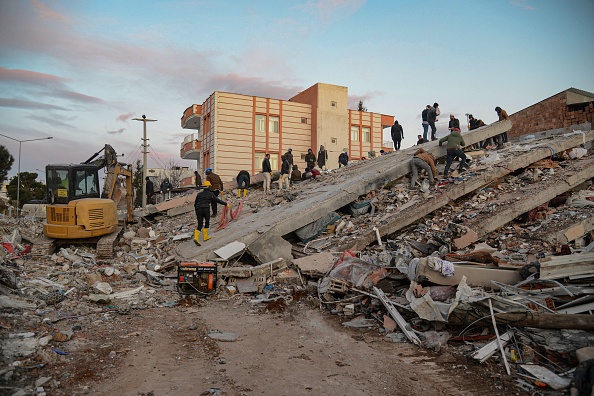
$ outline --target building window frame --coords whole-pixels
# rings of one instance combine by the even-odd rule
[[[258,134],[265,135],[266,131],[266,115],[260,114],[256,114],[255,119],[255,132]]]
[[[371,131],[370,127],[363,127],[362,130],[362,142],[367,143],[371,142],[370,141]]]
[[[359,126],[351,126],[351,141],[359,141],[359,134],[360,136]]]
[[[269,121],[269,132],[272,133],[279,133],[280,131],[280,117],[278,116],[270,116],[268,117]],[[271,164],[272,166],[272,162],[271,160]]]

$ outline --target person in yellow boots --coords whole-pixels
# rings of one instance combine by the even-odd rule
[[[200,239],[201,232],[203,231],[203,241],[207,241],[211,238],[208,234],[210,225],[210,213],[211,203],[216,205],[216,203],[227,206],[231,206],[226,202],[221,200],[210,190],[211,184],[209,181],[204,181],[201,191],[197,194],[194,205],[197,219],[197,226],[194,232],[194,243],[201,246]]]
[[[249,172],[245,170],[241,170],[238,174],[236,178],[237,186],[237,198],[241,197],[242,191],[244,198],[247,194],[250,183],[250,176]]]

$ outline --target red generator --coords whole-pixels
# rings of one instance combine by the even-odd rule
[[[183,261],[178,263],[178,279],[177,289],[179,293],[184,295],[197,294],[207,295],[215,292],[217,287],[217,262],[203,262]]]

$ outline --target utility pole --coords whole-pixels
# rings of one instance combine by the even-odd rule
[[[147,138],[147,131],[146,122],[155,122],[158,120],[147,119],[145,115],[142,115],[142,118],[133,118],[133,120],[139,121],[143,121],[143,169],[142,192],[142,208],[146,207],[147,202],[146,195],[146,188],[147,166],[147,155],[148,151]]]

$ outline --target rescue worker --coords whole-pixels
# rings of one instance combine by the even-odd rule
[[[247,194],[249,188],[250,182],[250,176],[249,172],[245,170],[241,170],[238,174],[236,178],[237,186],[237,198],[241,197],[241,193],[244,192],[243,193],[244,198]]]
[[[194,206],[197,219],[197,226],[194,232],[194,243],[201,246],[200,240],[200,236],[203,229],[203,241],[205,242],[212,238],[208,235],[210,226],[210,207],[208,206],[219,204],[230,207],[230,204],[221,200],[215,196],[214,192],[210,190],[212,184],[206,180],[202,186],[203,189],[196,195]]]
[[[442,146],[443,142],[447,142],[447,150],[446,165],[444,171],[444,178],[448,178],[450,167],[453,161],[458,156],[461,160],[458,170],[459,172],[463,172],[465,168],[468,169],[470,168],[466,162],[466,156],[463,150],[465,143],[463,137],[461,136],[459,128],[454,128],[449,135],[444,137],[439,140],[439,146]]]
[[[264,192],[265,194],[269,194],[271,193],[271,189],[270,187],[271,183],[272,171],[270,163],[270,154],[266,152],[264,160],[262,162],[262,172],[264,176],[264,180],[263,184]]]
[[[423,148],[419,148],[415,153],[413,158],[411,159],[410,164],[411,176],[410,189],[414,189],[418,175],[418,168],[424,169],[428,175],[430,184],[433,185],[434,181],[434,178],[437,174],[437,170],[435,164],[435,160],[432,154],[426,152]]]
[[[281,156],[282,163],[281,170],[281,175],[279,184],[279,188],[288,189],[290,188],[289,175],[291,170],[291,166],[285,155]]]
[[[218,197],[220,193],[223,189],[223,183],[220,177],[212,171],[212,168],[207,168],[205,171],[206,175],[206,179],[210,184],[210,189],[215,195],[215,197]],[[212,216],[217,216],[217,207],[215,202],[211,202],[212,212]]]
[[[294,163],[294,160],[292,152],[292,148],[289,148],[285,154],[284,155],[287,160],[292,168],[293,165]]]
[[[307,153],[304,158],[307,168],[312,169],[315,167],[316,161],[316,157],[311,148],[309,148]]]
[[[302,181],[301,180],[302,176],[301,171],[299,171],[298,165],[293,165],[292,172],[291,171],[290,181],[293,183]]]

